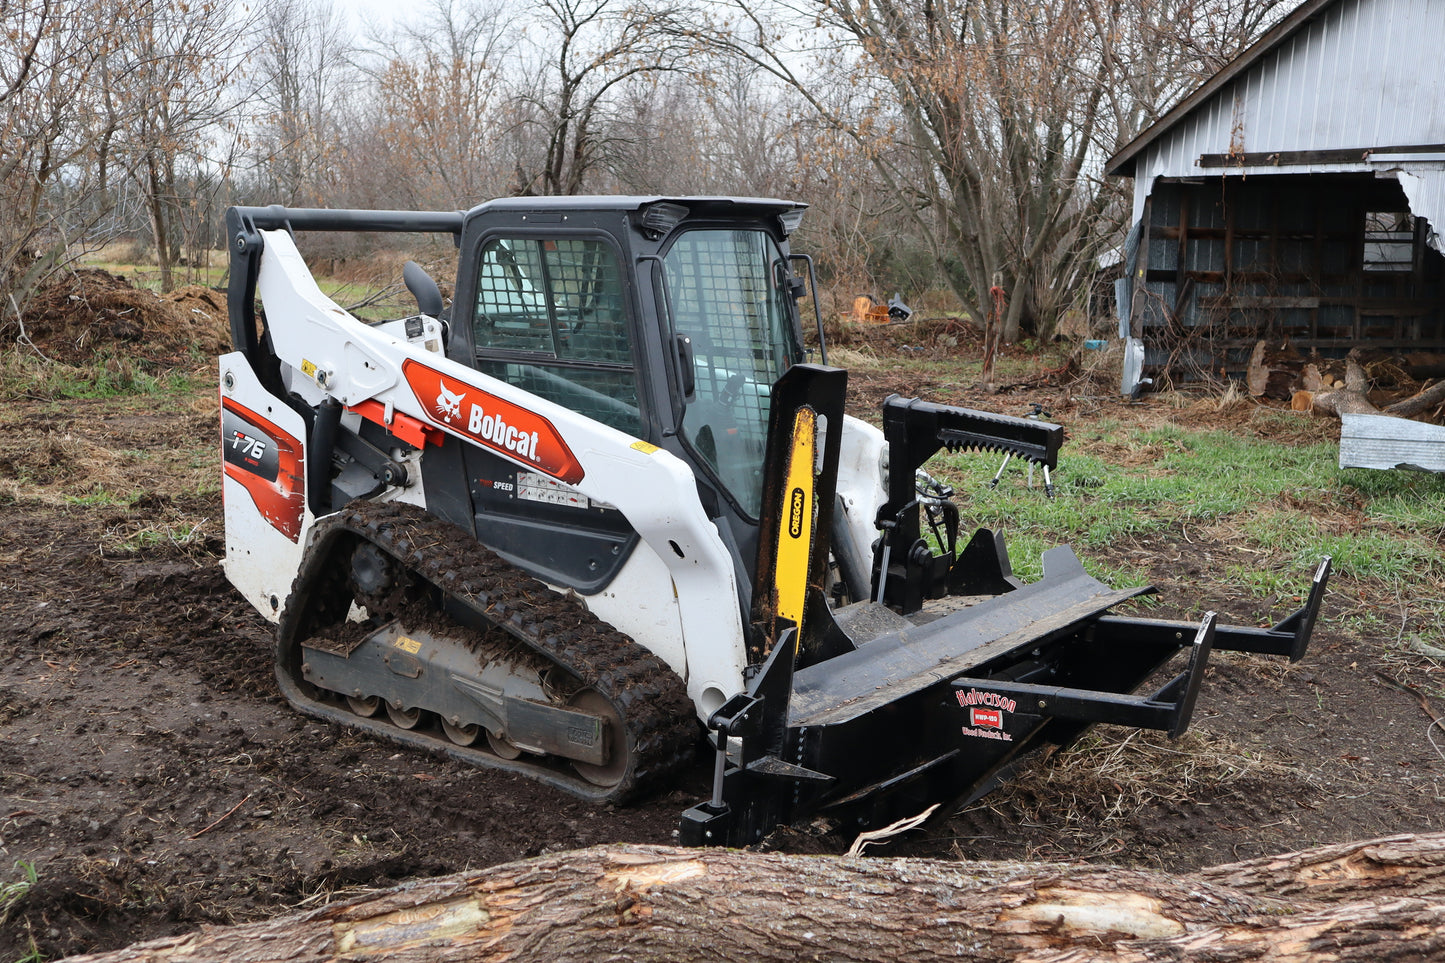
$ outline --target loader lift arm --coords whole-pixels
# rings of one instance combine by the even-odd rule
[[[225,212],[230,266],[227,298],[233,346],[245,355],[252,368],[260,374],[267,366],[268,355],[263,352],[254,309],[257,278],[260,272],[260,260],[264,245],[260,232],[264,230],[306,230],[344,232],[427,233],[448,234],[459,240],[463,223],[462,212],[379,211],[286,208],[278,204],[265,207],[231,207]]]

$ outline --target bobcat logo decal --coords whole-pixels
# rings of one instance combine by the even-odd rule
[[[402,364],[403,373],[422,416],[471,444],[494,452],[514,463],[574,486],[584,478],[586,472],[554,424],[536,411],[408,358]]]
[[[437,410],[447,422],[460,417],[461,403],[465,396],[464,392],[453,393],[449,391],[444,384],[439,383],[440,392],[436,400]]]

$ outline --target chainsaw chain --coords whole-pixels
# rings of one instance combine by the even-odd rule
[[[605,696],[622,718],[634,765],[615,787],[575,786],[547,766],[511,762],[503,768],[529,773],[543,781],[602,801],[619,802],[669,784],[677,773],[693,760],[697,735],[696,715],[682,680],[664,661],[590,612],[575,596],[561,595],[496,555],[459,527],[412,505],[394,502],[355,504],[317,522],[313,534],[318,541],[330,529],[339,528],[371,543],[395,558],[412,577],[421,579],[577,679],[581,688],[594,688]],[[498,765],[490,754],[446,744],[451,753],[485,765]],[[344,571],[345,559],[335,556],[333,571]],[[341,587],[339,578],[328,579],[332,592]],[[324,605],[334,613],[342,606]],[[485,650],[470,646],[482,658]]]

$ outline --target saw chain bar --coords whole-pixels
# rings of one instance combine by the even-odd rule
[[[682,680],[659,658],[591,613],[579,600],[559,594],[500,558],[461,529],[414,506],[398,503],[361,503],[319,521],[278,630],[278,678],[288,699],[302,711],[407,743],[441,751],[473,764],[523,774],[581,797],[600,802],[620,802],[671,783],[679,770],[692,762],[697,734],[696,720]],[[447,610],[432,615],[462,623],[454,641],[476,652],[479,670],[492,646],[469,644],[474,632],[499,629],[577,681],[577,689],[592,689],[604,696],[622,721],[631,763],[616,786],[600,787],[541,759],[508,759],[415,730],[404,730],[374,719],[360,717],[311,694],[300,673],[302,643],[336,625],[336,615],[349,609],[351,591],[345,584],[346,559],[358,542],[368,543],[395,560],[408,574],[440,591]],[[310,618],[305,613],[330,614]]]

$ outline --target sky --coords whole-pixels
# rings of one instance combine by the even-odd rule
[[[369,27],[389,24],[399,17],[415,11],[423,0],[404,3],[397,0],[331,0],[334,8],[347,16],[355,33],[364,34]]]

